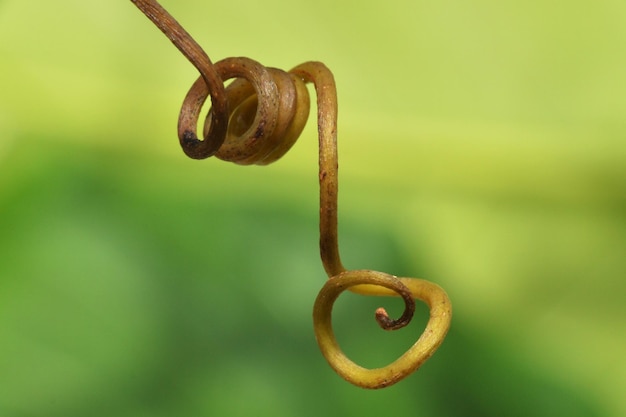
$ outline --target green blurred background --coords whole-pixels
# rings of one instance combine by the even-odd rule
[[[408,1],[163,1],[214,59],[247,55],[269,66],[289,68],[307,60],[323,60],[335,73],[340,99],[340,245],[346,266],[427,278],[445,287],[454,303],[453,327],[443,346],[421,370],[400,384],[377,392],[355,388],[334,375],[316,348],[311,321],[312,304],[326,277],[318,257],[316,140],[313,119],[292,152],[270,167],[239,167],[214,159],[199,162],[186,159],[177,144],[176,123],[180,102],[198,74],[131,2],[34,2],[0,0],[0,417],[167,416],[625,416],[626,280],[626,4],[622,1]],[[366,366],[380,366],[395,358],[420,334],[428,312],[423,306],[411,328],[391,334],[376,329],[372,310],[382,303],[398,314],[399,301],[344,295],[336,307],[336,332],[348,355]]]

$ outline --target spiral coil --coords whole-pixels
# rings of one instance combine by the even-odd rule
[[[310,100],[306,83],[312,83],[315,88],[318,112],[320,204],[320,254],[328,279],[315,300],[313,315],[315,333],[320,349],[332,368],[347,381],[365,388],[381,388],[394,384],[414,371],[433,354],[442,342],[450,326],[451,306],[445,291],[433,283],[415,278],[399,278],[385,273],[368,270],[345,270],[339,256],[337,229],[338,162],[337,153],[337,102],[334,78],[326,66],[318,62],[308,62],[297,66],[288,72],[266,67],[246,57],[227,58],[213,64],[203,50],[169,13],[153,0],[131,0],[145,15],[153,21],[198,70],[201,75],[188,91],[181,108],[178,124],[178,135],[181,146],[186,155],[197,160],[215,155],[219,159],[245,165],[252,164],[265,165],[280,159],[296,141],[304,128],[310,112]],[[334,303],[341,293],[347,289],[363,295],[401,296],[405,304],[404,312],[399,319],[391,319],[383,308],[376,310],[375,319],[384,330],[394,330],[404,327],[411,321],[415,308],[415,298],[423,301],[430,307],[430,318],[422,335],[408,351],[395,361],[385,367],[373,369],[360,367],[345,356],[337,342],[332,329],[331,317]],[[196,132],[201,111],[209,96],[212,106],[206,117],[201,141]],[[225,88],[224,81],[235,79]]]
[[[308,91],[303,80],[292,73],[288,73],[278,69],[264,67],[256,61],[243,57],[225,59],[216,63],[214,68],[223,81],[237,77],[225,90],[229,112],[225,139],[211,139],[211,129],[214,118],[213,111],[209,112],[205,120],[204,134],[205,140],[213,140],[222,142],[214,155],[220,159],[244,165],[251,164],[265,165],[275,161],[284,155],[296,141],[304,128],[309,115],[310,103]],[[201,108],[209,94],[209,89],[201,76],[191,88],[184,100],[179,119],[179,137],[185,153],[190,154],[199,142],[194,132]]]

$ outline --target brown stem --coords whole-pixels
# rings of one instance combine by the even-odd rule
[[[180,143],[185,153],[190,157],[196,159],[203,159],[214,155],[225,140],[228,123],[228,108],[222,80],[215,70],[209,57],[204,51],[177,21],[155,0],[131,0],[171,41],[194,66],[198,69],[208,88],[212,103],[213,121],[211,128],[203,141],[198,139],[195,125],[192,129],[186,129],[179,134]]]

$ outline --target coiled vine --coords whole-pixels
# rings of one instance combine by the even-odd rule
[[[213,63],[205,52],[170,14],[154,0],[131,0],[173,43],[198,70],[201,75],[186,94],[179,116],[178,135],[181,147],[187,156],[198,160],[212,156],[239,164],[269,164],[281,158],[295,142],[303,129],[310,111],[310,101],[306,83],[313,83],[317,97],[319,148],[320,219],[320,254],[328,279],[315,300],[313,313],[314,331],[321,351],[332,368],[347,381],[364,388],[381,388],[394,384],[420,367],[441,344],[449,328],[451,317],[451,305],[445,291],[429,281],[412,278],[401,278],[385,273],[368,270],[347,270],[342,264],[339,253],[337,230],[338,163],[337,150],[337,98],[334,77],[327,67],[319,62],[306,62],[286,72],[278,69],[265,67],[255,61],[245,57],[229,58]],[[401,296],[405,305],[404,313],[397,319],[392,319],[383,308],[376,309],[375,318],[384,330],[394,330],[406,326],[413,317],[416,298],[423,301],[430,307],[430,318],[422,335],[405,353],[392,363],[382,368],[370,369],[359,366],[345,355],[336,341],[331,322],[333,305],[341,293],[347,289],[362,295]],[[197,134],[198,119],[204,103],[210,97],[212,106],[206,117],[202,134]],[[225,88],[224,81],[235,79]]]

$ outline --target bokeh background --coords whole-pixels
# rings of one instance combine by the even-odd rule
[[[626,282],[626,3],[619,1],[497,1],[493,0],[293,1],[162,1],[215,60],[230,56],[249,56],[265,64],[287,69],[307,60],[323,60],[334,72],[339,89],[340,243],[345,265],[431,279],[447,289],[455,307],[451,333],[435,356],[410,378],[386,390],[368,391],[351,386],[333,373],[318,352],[311,324],[312,303],[325,278],[318,256],[316,130],[312,119],[299,142],[286,157],[270,167],[240,167],[217,160],[191,161],[177,148],[176,125],[180,102],[198,74],[166,39],[129,1],[113,2],[1,0],[0,5],[0,417],[193,416],[625,416]],[[372,310],[381,304],[399,313],[399,301],[344,295],[336,307],[336,332],[348,355],[366,366],[381,366],[401,353],[420,334],[428,313],[422,306],[412,327],[392,334],[376,329]]]

